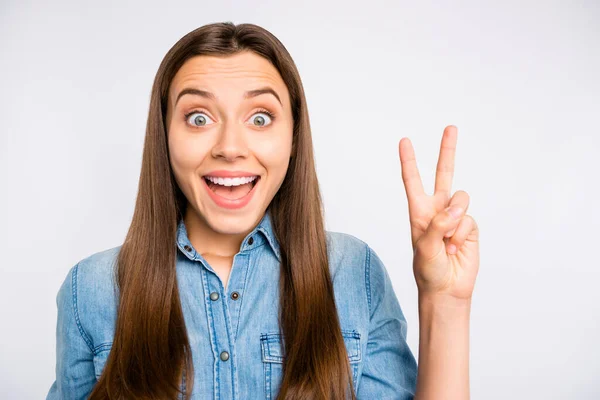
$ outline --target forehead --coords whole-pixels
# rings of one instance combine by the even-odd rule
[[[266,86],[270,86],[278,92],[284,104],[289,102],[287,88],[276,68],[266,59],[252,52],[246,51],[234,55],[222,56],[211,56],[205,55],[195,56],[187,60],[178,71],[171,82],[169,93],[169,101],[171,105],[178,93],[185,88],[193,88],[204,89],[214,93],[218,99],[232,93],[236,96],[240,93]]]

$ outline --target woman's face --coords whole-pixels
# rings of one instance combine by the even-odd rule
[[[178,71],[171,82],[166,120],[170,161],[177,182],[188,201],[188,210],[196,213],[200,221],[213,231],[223,234],[243,234],[248,232],[258,223],[283,181],[289,164],[292,142],[293,123],[288,90],[279,73],[266,59],[251,52],[244,52],[224,57],[198,56],[188,59]]]

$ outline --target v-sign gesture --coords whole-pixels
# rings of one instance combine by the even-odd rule
[[[454,163],[457,138],[457,128],[451,125],[446,127],[443,134],[437,167],[434,194],[430,196],[425,193],[418,169],[412,144],[408,138],[403,138],[399,143],[399,154],[401,163],[402,175],[408,201],[413,253],[414,251],[413,269],[420,295],[441,295],[460,300],[467,300],[471,298],[479,266],[479,232],[475,220],[466,213],[469,205],[469,195],[464,191],[458,191],[451,197],[451,188],[454,170]]]

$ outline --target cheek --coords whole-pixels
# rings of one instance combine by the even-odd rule
[[[185,186],[186,181],[193,179],[201,163],[204,159],[206,155],[206,146],[204,146],[198,141],[191,140],[175,134],[170,135],[168,141],[170,162],[175,176],[181,186],[182,182]]]
[[[285,175],[291,152],[291,133],[275,133],[274,135],[267,137],[262,140],[255,142],[253,146],[253,152],[258,159],[263,165],[271,176],[275,175],[280,177],[282,180]]]

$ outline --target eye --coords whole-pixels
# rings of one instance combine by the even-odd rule
[[[210,125],[207,121],[209,120],[212,121],[204,112],[194,111],[191,112],[185,115],[186,119],[188,123],[189,124],[195,127]]]
[[[274,114],[265,109],[261,109],[251,117],[252,124],[255,126],[260,127],[266,126],[272,123],[272,122],[275,118]]]

